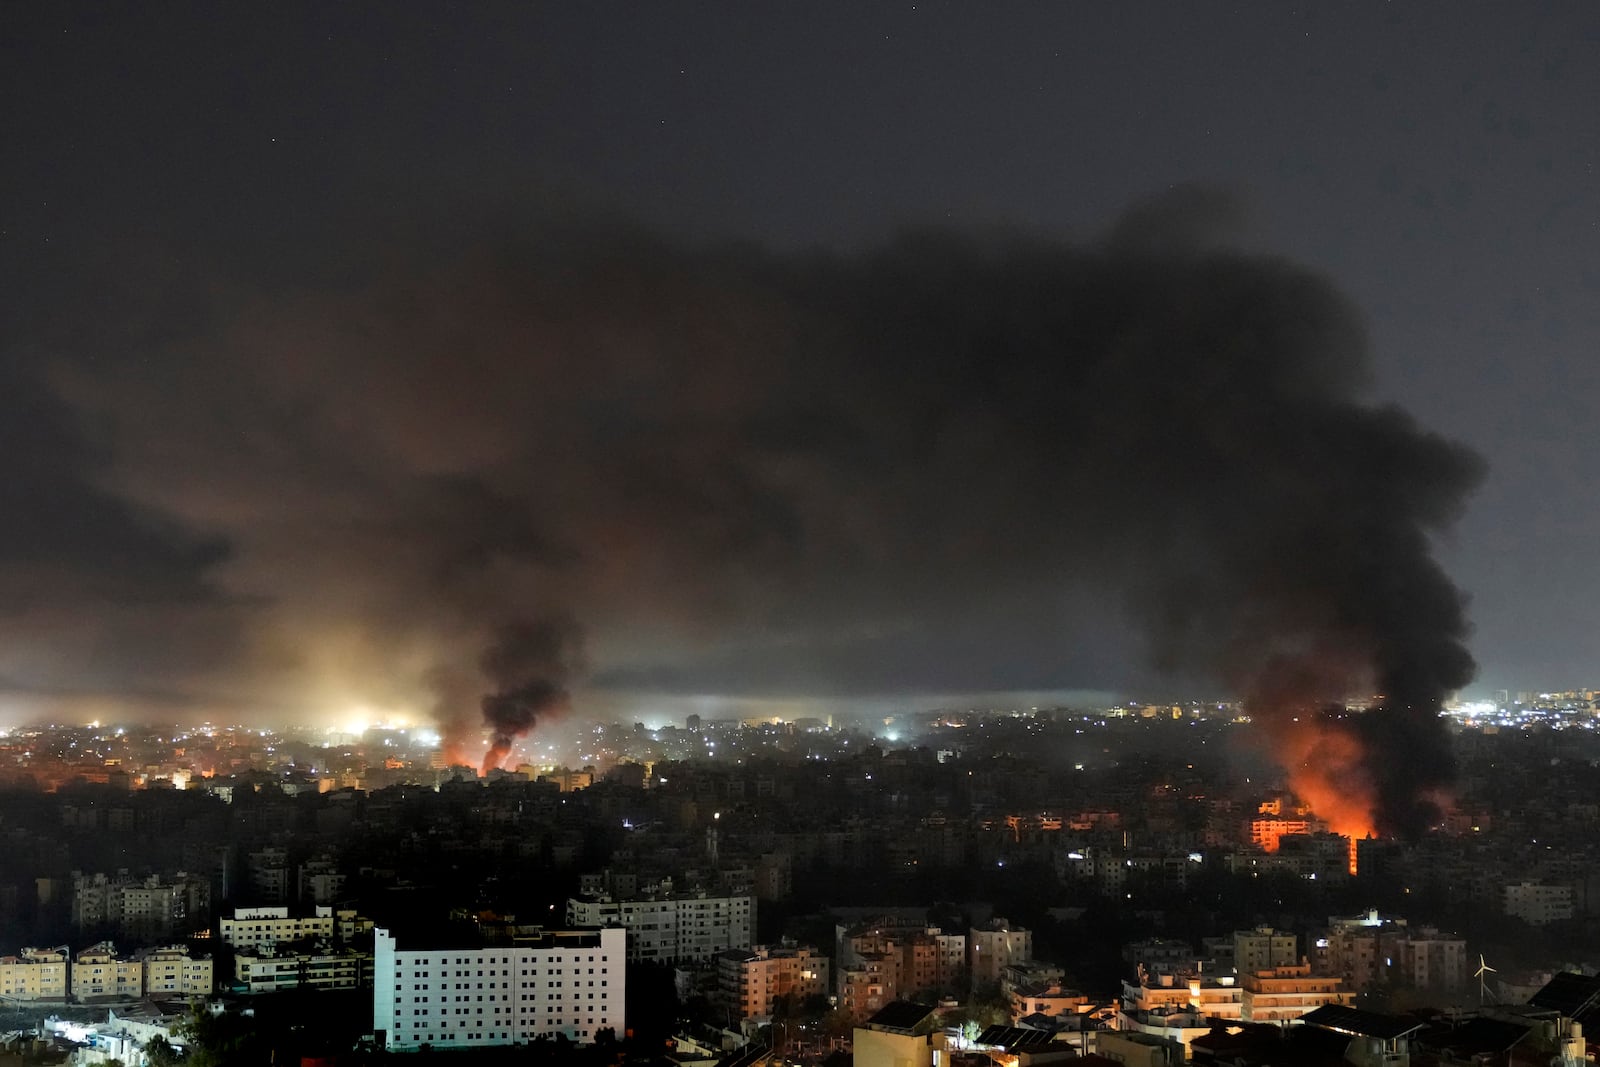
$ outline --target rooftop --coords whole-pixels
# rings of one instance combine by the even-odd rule
[[[904,1000],[897,1000],[889,1003],[867,1021],[866,1026],[880,1031],[899,1032],[909,1034],[923,1024],[937,1010],[932,1006]]]
[[[1422,1029],[1425,1024],[1413,1017],[1387,1015],[1329,1003],[1304,1014],[1299,1021],[1303,1024],[1348,1034],[1392,1040]]]
[[[1040,1029],[998,1025],[988,1027],[980,1033],[976,1043],[980,1045],[1011,1049],[1030,1048],[1051,1043],[1054,1035],[1049,1031]]]
[[[1528,1002],[1532,1006],[1554,1010],[1564,1017],[1587,1021],[1584,1016],[1593,1013],[1600,1002],[1600,976],[1587,976],[1573,972],[1559,972],[1547,984],[1530,998]]]
[[[1417,1042],[1433,1049],[1447,1050],[1457,1057],[1473,1057],[1504,1053],[1532,1032],[1533,1027],[1506,1020],[1477,1017],[1455,1027],[1433,1027],[1416,1037]]]

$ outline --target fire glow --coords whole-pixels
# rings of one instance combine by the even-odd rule
[[[1365,754],[1359,739],[1335,720],[1306,715],[1284,721],[1280,718],[1273,733],[1273,747],[1286,772],[1291,790],[1330,831],[1349,839],[1349,873],[1357,873],[1357,841],[1375,835],[1373,811],[1376,799],[1366,771]],[[1276,851],[1278,843],[1276,835],[1269,844],[1262,842],[1265,851]]]

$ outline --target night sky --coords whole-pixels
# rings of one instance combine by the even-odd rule
[[[484,694],[528,688],[509,666],[558,663],[547,685],[593,715],[661,716],[722,706],[923,708],[970,693],[1090,690],[1203,697],[1275,685],[1285,659],[1338,667],[1314,688],[1372,684],[1432,699],[1474,673],[1474,692],[1600,685],[1600,6],[1553,4],[4,4],[0,19],[0,724],[43,713],[317,720],[364,707],[472,719]],[[546,634],[536,655],[505,636]]]

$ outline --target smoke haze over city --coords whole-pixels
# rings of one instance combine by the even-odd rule
[[[405,1056],[576,1067],[981,1067],[1044,1061],[1411,1064],[1600,1062],[1600,433],[1600,4],[1575,0],[1517,4],[1128,4],[419,2],[71,4],[0,8],[0,1048],[18,1061],[367,1067]]]
[[[19,21],[13,87],[39,104],[10,119],[22,161],[5,180],[22,211],[7,232],[3,420],[0,690],[7,718],[62,712],[302,720],[369,712],[460,722],[500,688],[483,668],[496,631],[569,617],[585,638],[562,689],[593,714],[627,717],[703,699],[918,706],[997,691],[1151,690],[1315,703],[1359,692],[1427,708],[1473,679],[1463,599],[1434,552],[1472,589],[1486,683],[1581,667],[1562,637],[1534,646],[1508,620],[1533,597],[1570,623],[1575,585],[1499,564],[1514,529],[1561,559],[1587,518],[1529,508],[1531,465],[1581,479],[1593,449],[1548,464],[1505,412],[1564,407],[1504,404],[1472,386],[1513,347],[1524,371],[1504,389],[1582,396],[1569,354],[1586,330],[1581,271],[1548,307],[1523,291],[1572,261],[1568,232],[1538,212],[1588,210],[1559,148],[1588,68],[1555,63],[1541,82],[1473,59],[1502,35],[1463,30],[1458,108],[1411,93],[1443,79],[1381,54],[1351,92],[1363,108],[1402,101],[1396,127],[1372,124],[1359,152],[1329,153],[1344,113],[1313,92],[1321,66],[1261,106],[1300,120],[1272,158],[1253,157],[1231,75],[1205,89],[1218,117],[1204,144],[1153,116],[1132,148],[1114,133],[1150,108],[1123,72],[1099,72],[1114,105],[1102,110],[1068,88],[1064,71],[1099,68],[1090,33],[1025,58],[1050,106],[982,82],[983,63],[954,65],[942,90],[1010,109],[1019,125],[1015,159],[1100,157],[1099,173],[989,175],[964,151],[919,172],[892,158],[862,169],[859,147],[933,132],[933,107],[900,129],[883,91],[854,81],[866,110],[837,106],[837,150],[793,118],[757,151],[735,94],[705,95],[744,78],[785,97],[804,71],[771,51],[834,61],[843,45],[798,26],[721,23],[717,48],[695,52],[693,25],[638,23],[612,38],[617,81],[507,79],[519,46],[552,56],[587,32],[583,19],[543,14],[490,40],[470,20],[442,31],[438,54],[411,54],[398,100],[363,96],[417,28],[401,17],[371,37],[330,13],[315,44],[262,24],[192,23],[228,57],[176,62],[194,41],[148,23]],[[1295,64],[1306,37],[1341,57],[1378,31],[1278,14],[1250,26],[1273,64]],[[951,21],[887,17],[866,36],[890,83],[929,84],[918,58]],[[1444,160],[1497,151],[1506,180],[1453,186],[1406,134],[1405,114],[1425,106],[1454,141]],[[1165,51],[1178,28],[1135,13],[1095,29]],[[138,137],[109,69],[146,90],[140,112],[170,137]],[[1493,236],[1461,228],[1494,205],[1520,237],[1492,259]],[[1020,24],[967,29],[995,47],[1031,36]],[[982,140],[956,109],[945,109],[956,142]],[[1063,115],[1077,116],[1078,146],[1051,139]],[[74,144],[91,144],[116,166],[85,168]],[[713,174],[687,146],[699,141],[727,166]],[[822,181],[814,191],[790,176],[800,160]],[[604,130],[592,146],[553,130]],[[1462,509],[1489,469],[1482,505]]]

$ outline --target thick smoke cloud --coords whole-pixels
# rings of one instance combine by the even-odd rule
[[[102,483],[110,459],[77,427],[74,415],[29,368],[0,356],[0,625],[0,711],[10,702],[28,706],[66,696],[92,693],[97,685],[115,681],[129,703],[140,707],[183,701],[183,694],[166,691],[167,678],[145,671],[147,660],[163,658],[187,671],[196,668],[228,643],[231,612],[226,596],[207,579],[207,572],[226,558],[228,546],[216,537],[198,536],[147,508],[107,490]]]
[[[914,233],[857,255],[688,246],[624,226],[517,226],[430,241],[395,238],[370,255],[345,250],[312,289],[209,285],[203,317],[154,332],[139,360],[104,367],[63,352],[52,372],[63,394],[113,442],[108,483],[122,498],[206,538],[222,538],[230,552],[205,571],[236,603],[240,639],[220,679],[275,706],[436,705],[455,734],[487,693],[504,695],[545,679],[549,699],[573,683],[567,643],[556,660],[566,672],[505,673],[486,651],[517,620],[570,617],[590,636],[596,686],[647,678],[653,688],[680,692],[912,691],[1073,685],[1084,633],[1131,619],[1153,663],[1178,677],[1215,679],[1245,696],[1264,720],[1351,694],[1381,692],[1385,709],[1355,720],[1351,786],[1378,804],[1378,824],[1400,832],[1428,820],[1424,790],[1449,778],[1435,710],[1473,675],[1462,597],[1431,557],[1482,471],[1470,453],[1370,399],[1365,334],[1351,304],[1315,273],[1227,242],[1237,209],[1228,197],[1187,189],[1135,208],[1106,237],[1083,246],[1027,237]],[[491,699],[497,739],[512,736],[523,718],[542,714],[536,694],[507,706]]]
[[[493,737],[480,771],[485,774],[503,763],[515,741],[529,732],[542,719],[566,711],[571,705],[566,683],[583,669],[582,634],[576,623],[569,618],[518,621],[499,628],[480,662],[483,672],[496,685],[496,691],[482,698],[481,711]],[[452,744],[461,743],[453,736]]]

